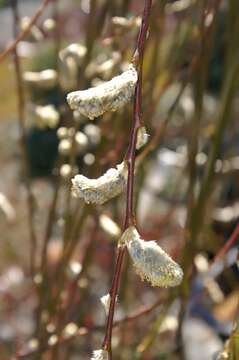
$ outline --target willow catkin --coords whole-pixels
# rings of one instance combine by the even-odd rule
[[[73,194],[77,197],[79,197],[84,199],[86,203],[98,204],[102,204],[122,193],[124,188],[126,184],[127,172],[127,166],[125,162],[123,162],[114,168],[107,170],[105,174],[96,179],[90,179],[82,175],[77,175],[72,179],[73,187],[72,186]]]
[[[73,322],[69,322],[71,323],[68,323],[65,327],[63,331],[63,337],[67,339],[72,337],[76,335],[79,329],[77,324]]]
[[[56,71],[52,69],[48,69],[38,72],[34,72],[28,71],[23,73],[23,79],[26,83],[30,85],[35,86],[46,89],[52,88],[56,85],[58,80],[58,76]]]
[[[65,139],[68,137],[68,128],[64,127],[59,127],[57,130],[57,136],[60,140]]]
[[[140,276],[142,280],[146,280],[151,283],[152,286],[165,287],[171,287],[179,285],[181,283],[183,276],[183,272],[179,265],[174,261],[171,258],[155,241],[145,241],[141,239],[139,234],[137,230],[133,225],[124,232],[120,240],[120,244],[126,244],[128,250],[136,271]]]
[[[76,146],[78,154],[80,154],[84,153],[88,146],[89,142],[88,138],[83,132],[79,131],[76,132],[75,138]]]
[[[66,138],[60,141],[58,146],[58,150],[61,155],[65,156],[69,155],[72,148],[72,141],[70,139]]]
[[[60,115],[59,113],[54,106],[55,105],[48,105],[42,106],[38,105],[35,109],[36,121],[37,126],[41,128],[47,128],[45,127],[53,128],[57,127],[58,124],[60,119]]]
[[[101,350],[97,350],[93,351],[93,356],[92,354],[91,360],[107,360],[109,359],[109,355],[107,351],[105,350],[99,349]]]
[[[109,216],[105,214],[101,214],[99,218],[99,224],[100,228],[112,238],[119,238],[121,231],[119,227]]]
[[[43,34],[41,30],[35,25],[32,25],[28,34],[29,35],[36,41],[40,41],[43,40]],[[31,20],[30,17],[26,16],[22,18],[21,17],[20,24],[20,29],[23,31],[25,31],[29,26]]]
[[[76,91],[72,92],[67,95],[67,101],[69,105],[72,110],[77,110],[83,115],[91,119],[93,119],[99,116],[108,111],[115,111],[123,107],[130,100],[134,93],[137,80],[137,71],[132,65],[120,75],[115,77],[109,81],[92,88],[86,90],[80,91]]]
[[[85,76],[90,79],[100,75],[101,81],[102,82],[106,80],[111,76],[113,68],[122,61],[122,54],[119,52],[114,51],[113,53],[112,51],[110,58],[102,62],[102,57],[100,57],[95,60],[89,64],[86,68],[85,72]]]
[[[141,24],[141,17],[134,17],[128,18],[116,16],[112,17],[111,21],[113,25],[114,26],[123,29],[128,30],[132,28],[139,28]]]
[[[60,51],[59,56],[62,62],[67,60],[65,59],[72,58],[77,62],[75,63],[80,64],[85,55],[87,51],[86,47],[80,44],[74,43],[68,46]]]
[[[16,212],[14,207],[13,206],[10,202],[8,198],[1,192],[0,193],[0,208],[5,215],[8,221],[11,221],[15,220],[16,216]]]
[[[55,31],[56,25],[56,21],[52,18],[48,18],[43,22],[42,26],[43,30],[48,33],[53,31],[54,29]]]
[[[100,298],[101,304],[103,305],[106,315],[108,315],[109,310],[111,301],[111,297],[109,293],[105,295]]]
[[[148,135],[145,127],[143,126],[139,128],[137,133],[137,137],[136,148],[138,150],[142,148],[148,141],[149,135]]]

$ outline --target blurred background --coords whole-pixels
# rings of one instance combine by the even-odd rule
[[[101,206],[86,205],[82,199],[72,198],[71,179],[77,172],[94,179],[122,161],[127,149],[132,121],[132,102],[119,111],[91,120],[70,109],[65,97],[71,91],[99,85],[127,69],[135,49],[144,2],[133,0],[0,0],[0,163],[1,167],[0,186],[0,359],[57,359],[61,360],[90,359],[93,349],[100,348],[104,334],[106,317],[100,298],[108,293],[112,279],[118,240],[120,236],[125,212],[125,193]],[[149,137],[148,143],[135,154],[139,165],[135,179],[135,202],[139,230],[144,239],[155,239],[182,267],[185,273],[183,284],[174,290],[153,288],[139,279],[127,255],[124,264],[115,317],[116,322],[113,333],[113,353],[116,360],[182,360],[239,359],[238,266],[239,202],[239,99],[238,95],[239,75],[239,0],[154,0],[144,59],[143,94],[143,118]],[[20,34],[21,40],[8,48]]]

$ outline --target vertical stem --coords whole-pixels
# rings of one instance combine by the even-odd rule
[[[131,225],[135,223],[133,205],[133,198],[134,178],[135,156],[135,151],[137,139],[137,132],[142,123],[142,80],[144,52],[145,46],[145,42],[149,25],[150,12],[152,4],[152,0],[146,0],[145,3],[144,13],[143,14],[141,27],[137,42],[137,47],[134,55],[133,60],[138,67],[138,79],[135,92],[134,106],[133,125],[130,138],[130,142],[125,158],[126,163],[127,161],[128,169],[127,196],[126,213],[124,229]]]
[[[26,140],[25,117],[25,102],[23,85],[21,73],[21,69],[20,60],[18,55],[17,46],[13,50],[13,56],[16,78],[17,93],[18,109],[18,117],[20,133],[20,143],[22,148],[23,158],[23,169],[25,180],[24,178],[27,192],[28,215],[30,238],[30,267],[31,275],[34,276],[35,262],[37,241],[35,232],[34,227],[34,198],[32,193],[29,175],[28,166],[26,146]],[[18,0],[12,0],[11,3],[13,18],[13,30],[14,38],[17,38],[18,35],[19,21]]]
[[[149,23],[150,13],[152,4],[152,0],[145,0],[144,12],[143,12],[141,28],[138,37],[136,50],[133,59],[133,61],[138,68],[138,79],[135,92],[134,106],[133,125],[130,138],[130,143],[125,157],[128,167],[128,179],[127,184],[126,207],[126,212],[124,226],[124,230],[129,226],[135,223],[134,206],[133,207],[134,179],[135,157],[135,152],[137,137],[137,132],[142,123],[141,116],[142,94],[142,72],[145,44]],[[114,275],[112,285],[110,292],[111,300],[109,312],[106,327],[105,337],[102,345],[103,349],[107,350],[109,354],[109,360],[112,360],[111,340],[112,336],[113,321],[114,315],[116,298],[118,293],[123,262],[125,251],[125,246],[120,246],[118,250],[115,272]]]

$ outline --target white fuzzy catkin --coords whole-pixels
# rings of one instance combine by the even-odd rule
[[[141,23],[141,17],[134,17],[128,18],[116,16],[113,16],[111,20],[112,24],[117,27],[128,30],[128,29],[136,27],[140,27]]]
[[[86,149],[88,145],[89,141],[87,136],[82,132],[81,131],[77,131],[76,136],[75,134],[75,138],[77,150],[78,153],[83,153]]]
[[[67,139],[63,139],[59,142],[58,149],[59,153],[64,156],[65,156],[69,155],[72,147],[72,143],[70,139],[66,138]]]
[[[135,267],[136,271],[140,276],[142,280],[146,280],[151,283],[152,286],[165,287],[171,287],[179,285],[181,283],[183,276],[183,272],[180,266],[174,261],[171,258],[155,241],[145,241],[141,239],[139,234],[137,230],[133,225],[124,232],[120,240],[120,244],[126,244],[128,250],[131,258]]]
[[[85,124],[83,123],[87,122],[87,118],[86,118],[80,114],[81,113],[77,110],[74,110],[73,113],[73,117],[76,123],[79,124]]]
[[[107,294],[103,296],[100,299],[100,300],[104,308],[106,315],[108,315],[109,310],[111,301],[111,297],[110,294]]]
[[[117,238],[120,236],[121,232],[121,231],[118,225],[108,216],[104,214],[101,214],[99,218],[99,224],[102,230],[106,232],[109,236],[113,238]]]
[[[78,328],[77,324],[72,322],[70,323],[68,323],[65,327],[63,331],[63,334],[65,338],[71,338],[71,337],[76,335],[79,329]]]
[[[68,128],[64,127],[59,127],[61,128],[58,128],[57,132],[57,136],[60,140],[65,139],[68,137]]]
[[[41,41],[43,38],[43,34],[42,32],[36,25],[32,25],[28,34],[31,35],[32,38],[37,41]],[[31,20],[30,17],[26,16],[22,18],[21,17],[20,24],[20,29],[23,31],[25,31],[28,27],[30,23]]]
[[[72,176],[73,175],[75,175],[78,171],[77,165],[72,168],[73,167],[69,164],[65,163],[66,164],[62,164],[60,168],[60,175],[63,179],[68,181]]]
[[[84,163],[88,166],[90,166],[94,164],[95,162],[95,155],[91,153],[86,153],[83,158]]]
[[[67,92],[71,90],[72,89],[77,87],[78,70],[78,66],[79,67],[77,62],[73,57],[69,56],[64,59],[64,61],[59,61],[59,82],[62,88]]]
[[[146,131],[146,128],[144,126],[139,128],[137,134],[137,138],[136,149],[138,150],[144,146],[148,142],[148,138],[149,136]]]
[[[38,127],[43,128],[49,127],[50,128],[54,128],[58,125],[60,117],[60,115],[59,113],[53,105],[39,106],[41,105],[37,106],[36,105],[35,111],[36,119],[36,123]]]
[[[96,76],[99,75],[103,80],[107,80],[111,74],[112,71],[115,66],[121,62],[122,57],[121,53],[117,52],[112,52],[110,58],[102,62],[102,59],[100,62],[96,60],[88,65],[85,72],[86,77],[91,79]]]
[[[87,50],[85,46],[81,45],[82,44],[73,43],[68,46],[60,51],[59,56],[61,60],[61,61],[65,61],[68,58],[73,58],[77,64],[80,64],[82,60],[85,55]]]
[[[107,360],[109,359],[109,355],[107,351],[105,350],[99,349],[101,350],[97,350],[93,351],[93,356],[92,354],[91,360]]]
[[[115,77],[109,81],[95,87],[86,90],[80,91],[76,91],[72,92],[67,95],[67,101],[69,105],[72,110],[77,110],[83,115],[91,119],[93,119],[101,115],[107,111],[115,111],[123,107],[131,98],[133,96],[137,80],[137,72],[135,68],[131,65],[127,70],[120,75]]]
[[[30,350],[37,350],[39,346],[39,341],[35,338],[33,338],[29,340],[28,345]]]
[[[48,33],[53,31],[56,27],[56,22],[53,18],[49,18],[45,20],[42,25],[44,31]]]
[[[92,124],[87,124],[84,128],[83,130],[84,132],[87,136],[91,145],[95,146],[99,144],[101,140],[101,130],[99,126]]]
[[[8,199],[4,194],[0,192],[0,209],[2,210],[6,217],[9,222],[14,221],[16,217],[16,212],[13,206]]]
[[[57,83],[58,78],[57,73],[55,70],[51,69],[47,69],[39,72],[34,72],[28,71],[23,73],[23,80],[30,85],[37,86],[42,88],[47,89],[54,87]]]
[[[123,190],[126,184],[127,172],[127,166],[125,162],[123,162],[114,168],[109,169],[105,174],[100,177],[96,179],[90,179],[82,175],[77,175],[72,179],[73,187],[72,186],[73,194],[77,197],[79,197],[84,199],[86,203],[99,204],[104,204],[104,203],[120,194]]]

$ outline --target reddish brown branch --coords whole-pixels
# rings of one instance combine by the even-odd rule
[[[29,23],[23,31],[19,33],[15,40],[10,43],[4,50],[4,51],[0,53],[0,62],[4,60],[10,53],[16,49],[17,44],[25,38],[31,29],[31,28],[36,22],[43,12],[46,7],[52,0],[43,0],[36,12],[32,17],[29,22]]]
[[[160,298],[162,299],[157,299],[154,303],[148,306],[144,306],[131,315],[129,315],[113,323],[113,327],[117,327],[123,324],[128,323],[129,323],[149,314],[158,307],[160,306],[165,299]],[[104,326],[100,325],[98,325],[88,328],[84,327],[80,327],[76,334],[72,335],[68,337],[65,337],[61,335],[59,337],[58,344],[60,345],[64,345],[64,344],[69,342],[80,336],[84,336],[93,331],[100,331],[104,329]],[[19,359],[27,358],[30,356],[36,355],[38,354],[42,354],[48,351],[52,348],[49,344],[46,344],[41,347],[35,350],[22,350],[18,352],[17,357]],[[15,357],[11,358],[14,359]]]
[[[144,56],[145,42],[149,25],[150,12],[152,4],[152,0],[146,0],[145,3],[144,13],[143,14],[141,27],[137,42],[137,47],[134,55],[133,60],[138,66],[138,79],[136,87],[134,105],[134,112],[133,125],[131,133],[130,142],[125,158],[128,166],[127,198],[126,213],[124,229],[131,225],[135,223],[134,215],[133,202],[134,180],[135,156],[135,151],[137,139],[137,134],[138,130],[142,123],[142,118],[141,114],[142,108],[142,82],[143,62]]]
[[[114,322],[113,327],[117,327],[125,323],[131,322],[143,316],[145,316],[149,314],[150,313],[160,305],[162,304],[165,299],[160,298],[160,299],[157,300],[151,305],[143,307],[133,314],[125,317],[122,319]]]
[[[152,3],[152,0],[145,0],[145,4],[140,32],[138,37],[136,51],[132,61],[138,66],[138,79],[136,87],[134,103],[134,110],[133,125],[130,138],[130,143],[125,158],[128,166],[128,170],[127,193],[126,213],[124,225],[124,230],[129,226],[135,223],[133,204],[134,182],[135,152],[137,137],[137,132],[142,123],[141,118],[142,92],[142,71],[144,54],[145,42],[149,25],[149,20]],[[102,347],[109,352],[109,360],[113,359],[112,358],[111,342],[116,298],[118,293],[122,268],[125,251],[125,247],[121,246],[118,251],[115,271],[111,289],[110,292],[111,300],[109,312],[107,320],[105,336]]]
[[[210,267],[222,257],[226,254],[226,253],[234,244],[238,238],[239,236],[239,223],[238,223],[235,228],[231,235],[224,245],[223,246],[215,256],[213,260],[210,265]]]

